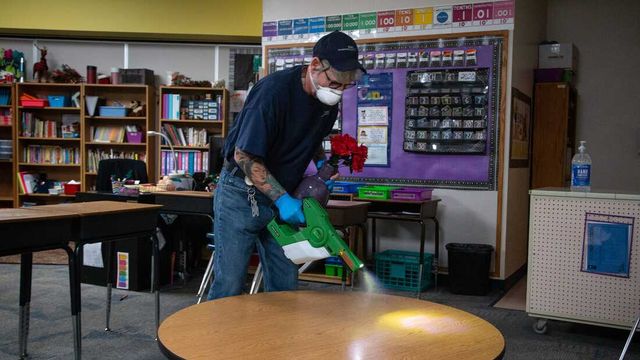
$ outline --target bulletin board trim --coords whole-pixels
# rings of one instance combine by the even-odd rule
[[[499,277],[501,272],[501,256],[502,222],[504,166],[508,166],[508,161],[504,155],[505,143],[506,92],[509,39],[509,30],[499,30],[497,31],[475,32],[445,34],[423,35],[355,40],[358,45],[362,45],[372,43],[379,43],[405,41],[416,41],[423,40],[425,41],[441,39],[446,40],[455,39],[463,37],[472,37],[491,36],[502,37],[504,43],[501,47],[500,72],[500,79],[498,83],[499,88],[497,92],[499,97],[499,101],[498,118],[495,123],[498,128],[496,159],[494,163],[496,174],[497,208],[496,237],[494,257],[494,270],[490,275],[493,277]],[[286,44],[265,45],[263,55],[263,67],[266,67],[269,62],[269,50],[298,47],[309,47],[313,43],[305,42],[294,42]]]

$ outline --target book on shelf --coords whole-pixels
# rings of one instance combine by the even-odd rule
[[[192,174],[196,172],[208,172],[209,165],[208,162],[208,151],[190,150],[180,150],[176,151],[177,159],[177,165],[171,151],[167,150],[161,150],[161,174],[166,175],[176,170],[183,170],[187,173]]]
[[[37,174],[30,172],[22,171],[17,173],[17,176],[19,191],[20,194],[33,194],[35,185],[38,178]]]
[[[80,149],[76,147],[67,147],[43,145],[29,145],[23,149],[22,155],[22,162],[33,164],[80,164]]]
[[[208,146],[207,140],[208,136],[206,129],[202,128],[186,127],[174,126],[176,125],[164,123],[161,130],[171,141],[172,145],[177,146],[184,146],[199,147]],[[163,138],[162,145],[167,145]]]
[[[111,143],[123,143],[125,136],[125,130],[124,126],[97,126],[95,127],[91,127],[92,133],[93,135],[90,142]]]
[[[12,111],[9,107],[9,109],[0,109],[0,125],[3,125],[8,126],[12,125]]]
[[[20,133],[22,137],[49,138],[57,138],[60,132],[58,128],[59,127],[57,122],[53,120],[43,120],[37,117],[32,113],[27,112],[22,114],[21,123],[21,129]]]
[[[86,171],[89,172],[97,173],[98,169],[99,161],[107,159],[118,159],[116,158],[130,159],[146,161],[146,154],[143,152],[123,151],[119,151],[114,149],[89,149],[87,152],[87,166]]]

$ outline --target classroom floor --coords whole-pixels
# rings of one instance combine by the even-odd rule
[[[538,335],[532,332],[532,320],[522,311],[501,309],[490,306],[503,295],[497,291],[485,296],[466,296],[450,294],[445,287],[437,291],[429,290],[423,294],[423,299],[452,306],[470,312],[494,324],[504,335],[506,342],[505,359],[617,359],[628,335],[626,331],[560,322],[550,322],[547,335]],[[153,338],[153,296],[148,293],[114,291],[112,314],[112,332],[104,333],[105,288],[82,284],[83,301],[82,314],[84,359],[164,359]],[[34,265],[29,344],[30,359],[72,359],[72,330],[69,306],[68,277],[67,267],[59,265]],[[0,270],[0,359],[17,359],[19,265],[1,264]],[[163,318],[196,302],[195,294],[201,278],[194,278],[184,288],[164,291],[161,297]],[[300,288],[329,291],[340,291],[340,286],[300,282]],[[640,336],[636,336],[627,359],[640,359]],[[411,296],[406,293],[394,291],[394,295]],[[424,358],[429,358],[427,348]]]

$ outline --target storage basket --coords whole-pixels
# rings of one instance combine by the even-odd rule
[[[358,188],[358,197],[364,199],[385,200],[389,199],[391,195],[391,191],[398,188],[394,187],[378,185],[379,186],[363,186]]]
[[[359,188],[365,185],[364,183],[345,182],[343,181],[336,181],[334,184],[332,192],[335,193],[353,194],[357,194]]]
[[[395,200],[414,201],[418,201],[427,200],[431,199],[432,193],[432,189],[422,188],[412,188],[409,187],[405,188],[401,188],[392,190],[391,194],[391,198]]]
[[[65,107],[69,106],[70,102],[70,100],[68,96],[60,95],[49,95],[47,97],[50,105],[48,106],[53,107]]]
[[[418,290],[419,282],[419,253],[406,251],[392,250],[387,250],[375,255],[376,270],[376,274],[385,288],[407,291],[422,291],[430,286],[432,282],[432,267],[433,255],[428,253],[424,253],[424,263],[422,271],[422,281],[421,288]]]

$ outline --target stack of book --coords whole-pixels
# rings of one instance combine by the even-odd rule
[[[35,117],[33,113],[23,113],[21,120],[21,136],[24,137],[49,138],[57,138],[59,133],[57,122],[52,120],[42,120],[36,117]]]
[[[125,130],[124,126],[97,126],[95,127],[91,126],[90,129],[91,138],[91,142],[110,143],[123,143],[125,138]]]
[[[49,145],[29,145],[23,149],[23,155],[22,160],[24,163],[37,164],[80,164],[80,152],[79,148],[75,147],[47,146]]]
[[[97,173],[100,160],[109,159],[114,159],[118,158],[139,160],[146,161],[145,153],[126,151],[119,151],[112,149],[107,150],[95,149],[89,149],[87,152],[87,166],[86,171],[89,172]]]
[[[165,123],[161,131],[171,139],[172,145],[179,146],[201,147],[208,146],[207,139],[208,135],[206,129],[202,128],[186,127],[178,127],[174,125]],[[162,145],[166,145],[164,139]]]
[[[209,165],[208,162],[208,152],[206,151],[187,150],[181,151],[176,151],[177,157],[177,165],[170,150],[161,150],[161,174],[166,175],[176,170],[183,170],[187,173],[192,174],[196,172],[208,172]]]

